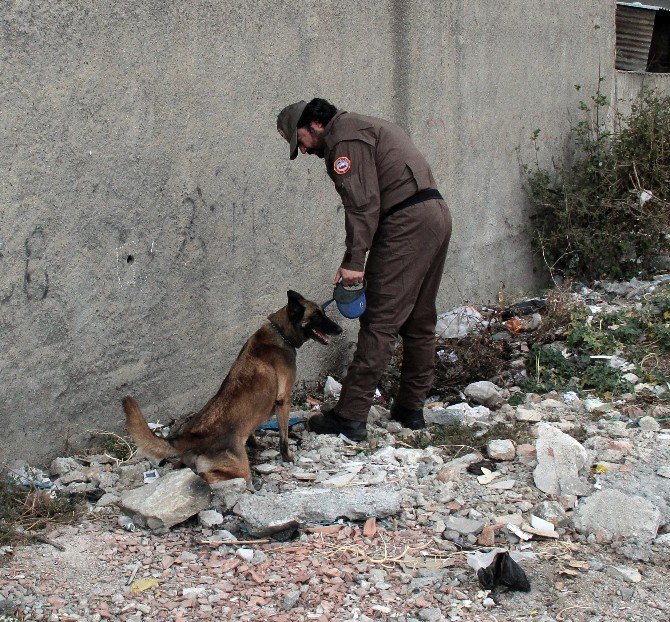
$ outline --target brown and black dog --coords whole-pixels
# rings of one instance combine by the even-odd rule
[[[276,413],[280,434],[280,448],[282,459],[288,461],[292,459],[288,444],[288,422],[292,393],[296,372],[296,350],[308,340],[313,339],[323,344],[330,343],[329,335],[341,334],[342,328],[326,316],[321,305],[306,299],[294,291],[288,291],[288,304],[268,317],[268,321],[247,340],[218,391],[199,412],[193,415],[167,439],[158,437],[150,429],[133,397],[125,397],[122,404],[126,414],[128,433],[145,456],[158,460],[178,456],[184,464],[191,467],[210,484],[224,480],[242,477],[250,481],[251,475],[245,443],[254,441],[253,432]]]

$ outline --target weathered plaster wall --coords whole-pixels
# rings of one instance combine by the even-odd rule
[[[657,91],[665,95],[670,94],[670,74],[666,73],[654,73],[623,71],[616,71],[615,88],[615,95],[613,99],[617,110],[624,115],[630,113],[631,107],[641,92],[644,88]]]
[[[596,85],[599,62],[607,73],[613,71],[614,3],[609,0],[514,0],[505,3],[425,0],[260,2],[133,0],[66,0],[61,2],[7,0],[0,4],[0,373],[1,461],[20,456],[37,463],[65,451],[67,442],[89,429],[122,430],[121,396],[132,392],[150,418],[166,418],[201,406],[219,384],[244,340],[266,315],[283,304],[288,287],[317,299],[325,299],[343,247],[342,208],[319,159],[302,157],[292,163],[275,128],[275,115],[286,103],[319,95],[346,109],[387,117],[404,125],[427,154],[454,215],[454,237],[440,299],[443,308],[465,301],[487,301],[503,289],[509,294],[532,290],[537,281],[530,255],[516,146],[524,159],[532,157],[529,135],[539,127],[547,138],[539,158],[548,159],[561,144],[577,99],[573,84]],[[299,356],[302,379],[339,365],[346,351],[346,337],[334,349],[309,344]]]

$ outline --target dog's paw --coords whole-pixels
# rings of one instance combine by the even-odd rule
[[[283,462],[293,462],[294,460],[294,454],[290,450],[286,450],[281,452]]]

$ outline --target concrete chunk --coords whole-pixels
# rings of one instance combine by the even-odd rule
[[[465,395],[477,403],[493,409],[497,409],[504,403],[504,399],[501,393],[501,389],[493,383],[488,381],[479,381],[467,385],[464,390]]]
[[[574,523],[577,530],[586,533],[594,533],[603,541],[621,538],[632,539],[642,542],[648,542],[655,538],[661,523],[661,511],[649,501],[639,496],[629,495],[617,490],[600,490],[586,499],[581,501],[575,513]]]
[[[571,494],[583,496],[591,493],[591,487],[583,477],[591,466],[587,450],[577,441],[557,428],[545,423],[539,423],[538,428],[538,438],[536,444],[538,464],[533,473],[534,480],[537,487],[545,493],[555,495]]]
[[[490,458],[494,460],[506,461],[513,460],[516,454],[514,443],[508,439],[495,439],[488,442],[487,447],[487,453]]]
[[[383,517],[395,514],[400,511],[401,493],[389,488],[375,488],[371,489],[308,489],[285,493],[260,493],[241,497],[235,511],[244,521],[250,536],[263,536],[297,525],[322,522],[333,522],[342,516],[352,520],[362,520],[372,516]]]
[[[168,473],[153,483],[125,492],[120,499],[119,505],[126,514],[130,515],[136,524],[154,530],[164,530],[184,521],[209,506],[211,494],[210,486],[190,469],[180,469]]]

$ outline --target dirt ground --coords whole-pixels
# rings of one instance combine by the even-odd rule
[[[628,398],[594,407],[589,401],[555,391],[542,395],[519,393],[524,400],[495,407],[480,421],[481,412],[469,409],[458,437],[447,439],[433,435],[429,445],[419,443],[388,418],[388,411],[375,417],[368,443],[353,448],[340,440],[329,441],[299,430],[292,440],[295,464],[282,464],[278,458],[276,433],[268,432],[253,470],[256,491],[278,494],[318,486],[371,486],[382,482],[402,494],[401,508],[395,515],[362,523],[340,520],[301,529],[297,538],[284,542],[246,537],[240,517],[229,513],[217,528],[232,531],[237,543],[209,542],[220,533],[201,525],[195,517],[161,535],[142,530],[128,531],[120,526],[117,505],[88,504],[88,513],[72,524],[49,526],[44,541],[27,546],[0,547],[0,621],[95,622],[106,620],[129,622],[185,622],[194,620],[299,621],[496,622],[511,620],[534,622],[670,621],[668,508],[669,504],[667,466],[670,455],[669,414],[658,414],[656,394],[644,399],[635,391]],[[641,548],[629,540],[608,545],[594,533],[576,532],[572,519],[575,508],[565,504],[568,516],[554,539],[519,540],[502,516],[529,519],[540,503],[560,501],[560,496],[542,493],[533,474],[538,421],[554,424],[590,449],[590,469],[582,476],[594,492],[607,487],[650,499],[665,512],[660,531]],[[506,592],[495,596],[482,589],[468,560],[479,551],[492,550],[482,542],[483,525],[495,531],[494,546],[527,554],[520,563],[531,583],[531,592]],[[500,386],[523,382],[524,339],[502,343],[488,337],[489,357],[470,347],[444,349],[444,369],[453,374],[478,362],[477,373],[500,380]],[[445,476],[451,460],[463,453],[487,448],[478,431],[504,435],[491,438],[514,439],[516,454],[495,464],[501,478],[488,485],[469,472]],[[466,382],[465,377],[443,376],[445,390],[437,395],[447,404],[465,399],[459,390],[452,392],[450,382]],[[107,496],[124,494],[116,474],[104,472],[106,484],[97,483]],[[479,523],[477,530],[450,531],[446,523],[453,520]],[[626,311],[656,286],[637,284],[637,298],[625,298]],[[556,333],[556,324],[545,317],[542,331]],[[94,487],[83,475],[69,487]],[[481,364],[505,360],[509,371]],[[598,297],[586,301],[612,309]],[[397,379],[390,372],[384,380],[390,387]],[[637,526],[638,510],[634,506],[632,524]],[[333,481],[345,474],[345,483]]]
[[[360,525],[344,525],[325,528],[325,533],[307,533],[288,543],[267,542],[245,546],[255,551],[251,563],[244,560],[230,547],[202,543],[212,532],[190,523],[161,536],[119,529],[114,518],[90,517],[52,531],[47,536],[64,550],[45,543],[15,549],[0,568],[0,596],[21,606],[4,620],[180,622],[215,619],[284,622],[366,620],[456,620],[486,622],[506,620],[541,621],[664,621],[670,619],[667,563],[636,563],[643,580],[632,584],[610,575],[606,568],[611,565],[632,566],[630,561],[616,554],[610,547],[561,541],[540,541],[531,545],[537,559],[523,565],[533,587],[529,593],[502,593],[498,604],[488,609],[472,569],[465,564],[465,552],[439,550],[429,529],[395,530],[393,522],[381,521],[372,537],[363,536]],[[155,579],[154,585],[140,592],[140,579]],[[406,562],[408,552],[418,560],[416,569]]]

